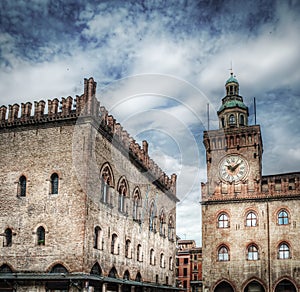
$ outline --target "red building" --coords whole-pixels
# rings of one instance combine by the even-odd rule
[[[178,246],[176,257],[176,275],[177,285],[183,288],[187,291],[195,292],[202,291],[202,247],[196,247],[195,240],[178,240],[177,244]]]

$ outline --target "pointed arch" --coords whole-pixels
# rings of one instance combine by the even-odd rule
[[[137,272],[135,279],[135,281],[140,282],[142,281],[142,277],[140,272]]]
[[[91,270],[90,274],[95,275],[103,276],[102,275],[102,270],[98,262],[96,262],[93,266]]]
[[[123,279],[128,280],[130,280],[130,274],[128,270],[127,270],[124,272]]]
[[[218,283],[217,284],[214,289],[213,291],[216,292],[233,292],[235,291],[233,287],[230,282],[226,280],[223,280]]]
[[[291,279],[287,278],[286,278],[279,280],[275,287],[275,292],[295,292],[297,291],[295,283],[293,283]]]
[[[3,273],[13,273],[13,270],[11,266],[7,264],[2,264],[0,267],[0,274]]]
[[[170,213],[168,220],[168,238],[170,241],[174,241],[175,231],[175,223],[174,216],[171,214]]]
[[[113,266],[109,272],[108,275],[108,277],[114,278],[118,278],[118,274],[116,268]]]
[[[128,198],[129,194],[129,189],[127,180],[125,176],[123,176],[119,179],[117,189],[119,197],[119,211],[123,213],[127,212],[127,208],[125,199]]]
[[[100,199],[103,203],[107,204],[111,203],[111,195],[112,191],[111,190],[114,186],[114,178],[112,169],[109,163],[107,162],[105,163],[104,163],[100,171],[100,176],[101,190]]]
[[[136,187],[133,192],[133,197],[132,195],[133,201],[133,220],[136,221],[140,221],[141,217],[141,212],[142,202],[141,193],[139,187]]]
[[[164,208],[162,208],[159,213],[159,234],[164,237],[165,237],[165,225],[164,225],[166,222],[166,217],[165,213]]]
[[[151,201],[149,205],[149,230],[153,232],[156,232],[156,223],[157,213],[155,200],[151,200]]]
[[[265,292],[266,290],[266,285],[264,285],[262,281],[261,281],[255,277],[246,282],[243,286],[244,288],[241,290],[244,292],[252,292],[250,291]]]

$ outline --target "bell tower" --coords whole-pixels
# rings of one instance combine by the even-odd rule
[[[249,114],[248,107],[244,104],[243,97],[239,95],[239,83],[232,72],[225,84],[225,96],[222,100],[221,106],[217,112],[219,123],[219,130],[204,131],[203,142],[206,149],[207,177],[207,183],[202,184],[202,199],[206,200],[227,198],[249,196],[253,193],[258,192],[261,188],[262,164],[261,166],[263,148],[262,143],[260,125],[250,125],[248,120]]]

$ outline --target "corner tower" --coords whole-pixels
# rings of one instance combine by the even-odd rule
[[[243,97],[239,95],[239,83],[232,72],[230,77],[225,84],[225,89],[226,95],[222,100],[222,104],[217,113],[219,120],[219,130],[204,131],[203,143],[206,149],[207,176],[207,183],[202,185],[202,200],[219,199],[223,199],[225,194],[227,199],[238,196],[243,197],[251,196],[251,194],[260,190],[262,170],[262,164],[261,166],[263,148],[262,143],[260,125],[248,125],[248,118],[249,114],[248,107],[244,104]]]

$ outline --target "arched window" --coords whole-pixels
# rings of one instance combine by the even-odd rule
[[[154,249],[151,249],[150,252],[150,265],[155,265],[155,258]]]
[[[241,114],[240,117],[240,125],[243,126],[245,125],[245,120],[244,115]]]
[[[229,252],[227,247],[223,245],[224,246],[221,246],[218,250],[218,261],[229,261]]]
[[[106,164],[103,168],[100,175],[101,179],[100,178],[101,186],[101,202],[106,204],[110,202],[110,189],[113,185],[113,177],[112,172],[109,166],[109,165]]]
[[[37,244],[40,245],[45,245],[45,230],[43,226],[39,226],[41,227],[38,227],[36,234],[37,234]]]
[[[278,248],[278,258],[281,259],[289,259],[290,257],[290,249],[288,244],[286,243],[281,243]]]
[[[169,260],[169,270],[171,270],[172,272],[173,268],[173,257],[170,257]]]
[[[119,183],[118,187],[119,201],[119,211],[123,213],[127,212],[126,211],[125,203],[125,199],[127,195],[128,191],[128,186],[127,181],[123,178],[122,178]]]
[[[258,260],[259,258],[259,254],[257,246],[256,246],[252,244],[248,247],[248,251],[247,258],[249,260]]]
[[[64,273],[64,274],[68,273],[68,270],[61,264],[57,264],[51,268],[50,273]]]
[[[51,193],[52,194],[58,194],[58,188],[59,182],[59,178],[57,173],[53,173],[50,178],[51,190],[50,189]]]
[[[127,269],[124,273],[123,279],[128,280],[130,280],[130,274],[128,270]]]
[[[102,274],[102,270],[99,264],[97,263],[95,263],[92,268],[90,274],[97,275],[101,276]]]
[[[19,188],[18,195],[21,197],[25,197],[26,195],[27,181],[25,176],[24,175],[20,177],[19,180]]]
[[[282,209],[278,214],[278,224],[281,225],[288,225],[289,223],[289,219],[288,212],[286,210]]]
[[[108,277],[115,278],[117,278],[118,274],[117,275],[117,271],[115,267],[113,267],[110,271],[108,275]]]
[[[160,255],[160,266],[161,268],[165,268],[165,260],[164,255],[162,252]]]
[[[232,113],[229,117],[229,123],[230,125],[234,125],[235,123],[235,117]]]
[[[285,279],[278,283],[278,285],[276,287],[275,292],[286,292],[284,291],[291,292],[295,292],[297,291],[294,284],[290,281],[286,279]]]
[[[137,247],[137,254],[136,252],[137,261],[140,261],[141,263],[142,259],[142,248],[140,244],[138,244]]]
[[[224,117],[222,117],[221,122],[222,128],[226,127],[225,126],[225,121]]]
[[[151,202],[150,206],[149,217],[149,230],[155,232],[156,232],[156,207],[154,202]]]
[[[257,226],[257,215],[252,211],[251,211],[247,214],[246,219],[246,226],[251,227]]]
[[[141,198],[140,193],[138,189],[137,188],[134,192],[133,199],[133,219],[134,221],[138,221],[140,218],[139,210],[141,206]]]
[[[127,258],[131,258],[131,242],[128,238],[125,243],[125,257]]]
[[[102,229],[98,226],[96,226],[94,230],[94,248],[97,249],[103,249],[102,236]]]
[[[174,231],[175,227],[174,220],[172,215],[169,216],[168,225],[168,238],[170,241],[174,241]]]
[[[139,271],[136,275],[135,280],[135,281],[140,282],[142,281],[142,277]]]
[[[6,264],[4,264],[0,266],[0,273],[13,273],[12,269]]]
[[[228,228],[229,226],[229,218],[227,214],[225,213],[223,213],[219,215],[218,220],[218,228]]]
[[[161,210],[159,217],[159,233],[161,236],[165,236],[165,227],[164,229],[165,217],[164,210]]]
[[[12,230],[9,228],[7,228],[4,233],[5,241],[4,246],[8,247],[12,246]]]
[[[116,233],[112,234],[111,243],[111,254],[119,254],[118,249],[118,238],[116,234],[114,234]]]

